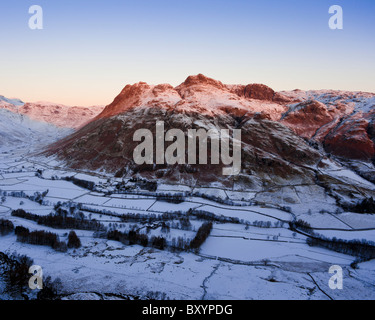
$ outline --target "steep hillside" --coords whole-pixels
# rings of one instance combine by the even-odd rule
[[[76,129],[86,124],[103,111],[104,106],[78,107],[72,107],[50,102],[45,102],[25,103],[18,99],[8,99],[0,95],[0,109],[5,109],[18,114],[27,116],[31,119],[39,122],[43,122],[55,125],[55,126],[63,128],[69,128]]]
[[[293,130],[302,137],[321,143],[326,151],[342,158],[369,161],[374,161],[375,157],[375,137],[373,128],[375,124],[375,94],[370,93],[321,90],[319,91],[305,91],[296,90],[291,92],[283,92],[283,94],[297,102],[288,106],[289,110],[283,116],[281,122]]]
[[[0,151],[7,151],[15,147],[20,147],[24,146],[29,148],[33,145],[40,147],[57,140],[73,132],[73,130],[66,128],[59,128],[50,124],[33,120],[27,116],[15,113],[5,109],[0,109]]]
[[[370,144],[361,151],[362,146],[358,143],[363,139],[368,142],[361,133],[361,126],[368,115],[359,110],[356,117],[360,117],[358,134],[351,136],[357,146],[352,152],[345,147],[347,130],[337,130],[347,121],[354,121],[353,112],[356,106],[350,104],[321,102],[309,95],[308,99],[293,93],[275,93],[272,89],[262,85],[225,85],[220,82],[201,75],[187,77],[185,82],[175,88],[166,84],[153,86],[142,82],[126,86],[110,105],[90,123],[68,137],[50,146],[45,154],[52,156],[56,156],[70,167],[103,170],[114,174],[118,177],[128,177],[139,175],[151,179],[170,182],[204,186],[222,186],[226,188],[244,190],[261,190],[288,185],[317,186],[324,189],[333,196],[356,199],[373,193],[371,185],[362,186],[354,181],[354,188],[336,177],[332,180],[327,171],[337,167],[325,151],[352,159],[371,160],[373,156]],[[133,159],[133,150],[140,142],[133,142],[133,135],[137,129],[149,129],[155,135],[155,121],[165,121],[165,131],[173,128],[182,130],[186,133],[188,129],[242,129],[242,166],[240,175],[230,177],[222,176],[223,165],[175,165],[171,166],[158,164],[148,165],[136,165]],[[172,142],[170,142],[165,144],[166,149]],[[338,98],[331,96],[332,101]],[[332,192],[331,184],[335,186]],[[346,150],[346,154],[339,150]],[[358,191],[358,187],[364,190]]]
[[[0,149],[8,151],[12,148],[27,148],[31,147],[40,148],[70,134],[76,129],[87,123],[103,110],[103,107],[72,107],[51,103],[42,102],[34,103],[25,103],[19,99],[9,99],[0,95]]]

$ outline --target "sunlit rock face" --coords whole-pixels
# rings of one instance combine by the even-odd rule
[[[47,155],[56,155],[70,166],[75,168],[102,169],[120,176],[141,175],[150,178],[191,183],[197,180],[202,184],[218,183],[227,187],[260,188],[267,184],[286,183],[293,180],[308,184],[316,182],[316,174],[315,169],[320,161],[329,153],[350,159],[372,160],[374,156],[373,94],[340,92],[341,91],[306,91],[276,92],[267,86],[257,84],[243,85],[228,85],[200,74],[186,78],[185,82],[176,87],[166,84],[152,85],[142,82],[132,85],[127,85],[112,103],[86,125],[71,135],[48,148]],[[229,178],[221,175],[223,165],[147,165],[135,165],[133,158],[133,152],[138,143],[132,140],[137,129],[148,129],[154,133],[156,121],[165,121],[165,130],[180,129],[185,132],[189,129],[242,129],[242,164],[241,173],[237,176]],[[322,146],[318,149],[313,143],[317,143]]]

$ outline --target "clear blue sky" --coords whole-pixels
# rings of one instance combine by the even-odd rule
[[[163,83],[180,84],[188,75],[202,73],[226,83],[265,83],[276,90],[293,89],[333,89],[375,91],[375,0],[225,0],[192,0],[188,1],[154,0],[131,1],[117,0],[0,0],[0,94],[29,101],[45,100],[74,105],[109,104],[126,84],[144,81],[152,84]],[[344,30],[330,30],[328,26],[328,8],[335,4],[342,5],[344,12]],[[44,13],[44,30],[32,30],[28,29],[29,7],[34,4],[42,6]]]

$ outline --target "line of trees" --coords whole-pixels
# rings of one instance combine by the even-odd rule
[[[300,219],[296,221],[294,221],[289,223],[289,226],[292,231],[299,230],[300,230],[306,233],[313,235],[314,233],[313,229],[310,224]]]
[[[137,188],[145,190],[152,192],[155,192],[157,189],[158,185],[156,181],[151,181],[141,178],[136,178],[134,177],[130,179],[129,182],[134,183]]]
[[[14,232],[14,226],[12,222],[8,220],[2,219],[0,219],[0,235],[3,236],[7,235]]]
[[[173,228],[177,229],[186,230],[191,230],[192,226],[190,221],[189,216],[193,216],[198,219],[205,220],[214,221],[222,223],[234,223],[238,224],[242,221],[237,218],[221,216],[217,216],[213,213],[205,211],[191,209],[187,212],[180,211],[170,212],[166,212],[160,215],[151,213],[147,214],[137,213],[126,213],[120,215],[108,210],[104,209],[89,207],[82,205],[81,210],[98,214],[102,214],[110,216],[118,217],[122,220],[120,221],[126,223],[132,222],[145,223],[151,224],[157,222],[165,222],[173,220],[178,219],[181,225],[176,224],[172,224]]]
[[[65,177],[61,179],[71,182],[76,185],[85,189],[87,189],[91,191],[94,191],[96,186],[94,182],[93,181],[89,181],[76,178],[73,176],[69,177]]]
[[[206,240],[210,234],[213,226],[212,222],[205,222],[198,230],[196,235],[194,239],[190,242],[190,248],[193,249],[199,249],[200,247]]]
[[[32,195],[31,196],[26,194],[24,191],[10,191],[8,192],[4,191],[0,191],[1,194],[2,192],[2,197],[10,196],[11,197],[19,198],[23,198],[31,200],[31,201],[39,203],[41,205],[43,205],[45,203],[44,199],[48,193],[50,191],[48,190],[47,190],[43,192],[36,192]]]
[[[328,238],[320,234],[316,234],[310,224],[302,220],[291,222],[289,224],[291,230],[304,232],[308,237],[305,242],[310,246],[316,246],[325,248],[333,251],[342,253],[357,257],[358,257],[360,261],[365,261],[370,260],[375,258],[375,242],[369,241],[365,239],[361,240],[346,240],[334,238]]]
[[[147,235],[141,234],[140,235],[137,231],[121,232],[117,230],[110,230],[106,235],[107,239],[110,240],[118,241],[124,244],[129,245],[137,244],[141,245],[145,247],[148,245],[148,239]]]
[[[145,179],[139,178],[132,178],[128,181],[135,184],[133,185],[127,186],[125,181],[119,182],[116,186],[117,191],[118,189],[118,193],[123,192],[128,192],[132,193],[134,190],[136,193],[136,189],[140,189],[149,191],[150,192],[155,192],[157,189],[158,185],[156,181],[149,181]]]
[[[28,197],[24,191],[8,191],[10,192],[5,191],[1,191],[2,196],[4,197],[8,196],[18,198],[26,198]]]
[[[166,250],[168,249],[172,251],[186,251],[190,250],[190,240],[182,237],[173,237],[170,244],[168,244],[165,238],[161,236],[154,236],[148,237],[147,234],[140,233],[136,230],[132,230],[128,232],[121,232],[117,230],[111,230],[103,236],[109,240],[118,241],[126,245],[140,245],[144,247],[152,247],[161,250]]]
[[[140,245],[144,247],[150,246],[156,248],[160,250],[164,250],[167,246],[165,237],[157,236],[158,237],[152,236],[149,240],[149,238],[146,234],[142,234],[137,231],[133,230],[126,232],[121,232],[117,230],[112,230],[107,232],[106,236],[108,240],[118,241],[124,244],[129,245],[136,245],[134,244]]]
[[[150,214],[130,213],[122,214],[120,217],[122,222],[140,222],[151,223],[159,221],[167,221],[182,217],[185,215],[181,212],[166,212],[160,215],[154,214]]]
[[[41,245],[48,246],[59,252],[67,252],[67,244],[64,242],[59,240],[59,236],[57,234],[41,230],[29,232],[31,231],[29,229],[18,225],[15,229],[15,233],[17,237],[17,241],[34,245]]]
[[[205,199],[210,200],[217,203],[233,206],[242,206],[237,204],[228,198],[224,199],[221,198],[216,196],[210,195],[203,193],[199,192],[195,192],[191,195]]]
[[[185,200],[185,195],[181,193],[172,194],[170,193],[160,193],[156,195],[156,200],[170,203],[179,204],[184,202]]]
[[[350,255],[361,258],[361,260],[365,261],[370,260],[375,258],[375,243],[371,241],[363,240],[344,240],[335,238],[331,239],[325,237],[320,235],[319,237],[315,237],[307,238],[307,244],[311,246],[317,246],[325,248],[338,252]]]
[[[89,207],[82,205],[81,210],[98,214],[101,214],[116,217],[120,217],[121,221],[124,222],[152,223],[162,221],[169,221],[179,219],[180,223],[180,229],[185,230],[191,230],[191,225],[189,217],[194,217],[199,220],[203,220],[222,223],[229,223],[238,224],[245,223],[245,221],[236,217],[232,217],[220,216],[214,214],[214,213],[202,210],[189,209],[187,212],[179,211],[170,212],[166,212],[160,215],[151,213],[147,214],[137,213],[127,213],[119,215],[109,210],[96,208],[94,207]],[[263,227],[271,227],[271,222],[255,221],[253,224],[254,226]]]
[[[204,220],[213,221],[211,222],[227,223],[240,224],[241,222],[239,218],[233,217],[219,216],[214,214],[214,213],[202,210],[189,209],[187,213],[189,215],[195,216],[197,219]]]
[[[372,196],[371,198],[366,198],[364,199],[360,202],[355,205],[351,206],[347,206],[345,209],[352,212],[364,214],[375,214],[375,201]]]
[[[81,230],[102,231],[106,230],[105,226],[98,222],[94,220],[88,220],[71,217],[69,217],[64,214],[58,214],[54,215],[52,213],[46,216],[42,216],[33,214],[27,212],[22,209],[14,210],[10,213],[14,216],[34,221],[41,225],[51,227],[57,229],[76,229]]]

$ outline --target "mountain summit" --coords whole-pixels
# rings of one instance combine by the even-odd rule
[[[267,86],[259,84],[239,85],[227,85],[200,74],[188,77],[181,85],[174,87],[168,84],[152,85],[143,82],[126,86],[110,105],[89,123],[71,135],[50,146],[45,153],[50,156],[54,155],[71,167],[112,172],[118,177],[142,176],[148,179],[205,186],[219,185],[236,190],[260,190],[266,187],[287,185],[292,181],[305,185],[324,187],[328,183],[323,171],[338,164],[331,159],[331,155],[339,156],[335,160],[354,169],[365,178],[375,182],[374,159],[375,121],[374,94],[357,92],[315,91],[304,91],[276,92]],[[132,140],[137,129],[148,129],[155,134],[156,121],[164,121],[166,131],[173,128],[186,132],[190,129],[242,129],[242,169],[240,175],[229,178],[221,175],[222,165],[151,165],[138,165],[133,162],[133,151],[138,144]],[[338,187],[337,194],[353,194],[353,189]],[[336,182],[341,186],[346,184]]]

